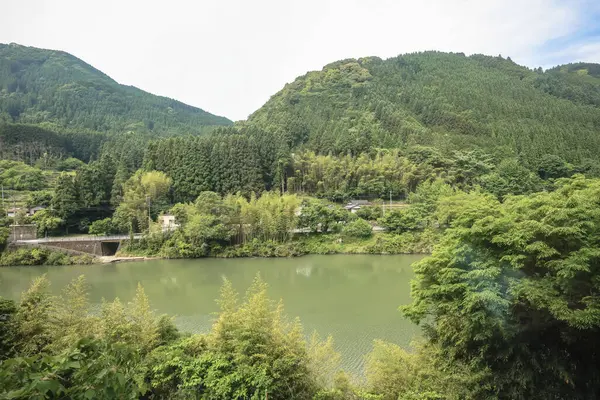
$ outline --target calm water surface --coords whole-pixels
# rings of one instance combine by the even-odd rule
[[[143,285],[152,305],[158,312],[177,316],[175,321],[180,329],[193,332],[205,332],[209,329],[214,312],[218,310],[215,300],[224,277],[230,280],[238,291],[244,293],[258,272],[269,285],[269,296],[275,300],[283,299],[287,314],[291,317],[299,316],[308,334],[315,328],[322,336],[333,334],[337,348],[342,354],[344,368],[355,373],[361,373],[364,355],[370,351],[373,339],[383,339],[406,347],[419,332],[418,328],[400,315],[398,306],[410,302],[409,287],[413,274],[411,264],[422,256],[335,255],[321,256],[316,255],[296,258],[246,259],[157,260],[141,262],[87,266],[25,267],[0,268],[0,296],[17,300],[34,277],[46,273],[52,284],[52,291],[57,294],[72,279],[83,273],[91,287],[90,300],[95,304],[118,297],[125,302],[132,300],[138,281]]]

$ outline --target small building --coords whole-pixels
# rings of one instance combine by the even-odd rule
[[[45,209],[47,207],[40,206],[36,206],[32,208],[30,208],[30,209],[17,207],[13,208],[9,208],[7,211],[7,217],[12,218],[14,218],[19,212],[23,212],[26,216],[32,216],[36,214],[36,213]]]
[[[35,215],[38,212],[42,211],[46,209],[46,207],[37,205],[39,206],[36,206],[29,209],[28,215],[31,216]]]
[[[344,208],[348,211],[352,213],[355,213],[363,207],[373,205],[367,200],[350,200],[349,202]]]
[[[168,213],[166,214],[160,215],[158,219],[161,224],[162,230],[165,231],[172,231],[177,229],[180,225],[176,223],[176,219],[174,215]]]
[[[28,214],[27,210],[22,208],[17,208],[17,207],[15,208],[11,208],[7,209],[7,217],[12,218],[14,218],[20,211],[24,211],[27,215]]]

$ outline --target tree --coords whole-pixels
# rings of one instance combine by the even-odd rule
[[[79,202],[77,190],[73,176],[67,173],[61,173],[57,178],[54,195],[51,202],[51,206],[55,214],[64,221],[67,221],[79,208]]]
[[[64,222],[61,218],[55,216],[52,211],[45,209],[35,213],[31,219],[37,226],[37,232],[39,236],[45,236],[49,231],[53,231],[59,228]]]
[[[14,301],[2,298],[0,298],[0,361],[12,357],[16,352],[18,344],[18,327],[16,319],[16,315],[18,310]]]
[[[96,235],[108,235],[113,233],[117,233],[117,230],[113,223],[112,218],[107,218],[95,221],[90,225],[89,230],[89,234]]]
[[[32,208],[38,206],[48,207],[51,203],[53,197],[52,192],[48,191],[37,191],[33,192],[28,196],[26,206]]]
[[[550,179],[555,179],[569,176],[571,168],[560,156],[552,154],[546,154],[542,156],[538,163],[538,174],[541,178],[545,180]]]
[[[462,208],[460,202],[454,201],[455,210],[449,228],[431,256],[420,262],[415,269],[417,279],[412,288],[413,304],[402,309],[414,322],[424,324],[426,336],[432,344],[440,347],[439,358],[450,360],[457,366],[468,366],[473,377],[471,398],[485,397],[545,399],[556,398],[588,399],[600,391],[599,348],[598,335],[600,331],[600,266],[598,262],[600,243],[600,215],[597,211],[600,192],[600,181],[577,176],[572,179],[559,180],[557,191],[537,193],[524,197],[508,197],[504,203],[490,209],[490,202],[482,196],[479,208],[472,197]]]
[[[122,230],[129,230],[136,229],[143,230],[148,229],[150,220],[155,217],[161,212],[168,210],[169,202],[168,196],[171,185],[171,179],[162,172],[154,171],[145,172],[139,169],[123,186],[123,199],[119,206],[115,212],[114,221],[117,226]]]
[[[484,189],[502,199],[508,195],[512,194],[516,195],[523,194],[527,194],[535,191],[540,188],[540,179],[532,172],[524,167],[518,160],[512,159],[502,160],[493,173],[479,177],[477,181]]]
[[[314,232],[320,231],[324,233],[331,232],[334,228],[335,230],[338,223],[347,221],[350,214],[340,207],[333,204],[329,204],[320,200],[314,199],[306,200],[301,207],[299,221],[298,223],[299,227],[304,227],[309,228]]]
[[[426,218],[429,217],[419,206],[411,206],[401,210],[395,210],[387,213],[382,218],[378,219],[378,223],[389,232],[398,233],[402,233],[410,231],[422,230],[427,224]]]
[[[372,236],[372,226],[366,221],[359,218],[355,220],[350,222],[349,222],[343,227],[342,232],[344,236],[358,238],[368,238]]]
[[[19,345],[23,354],[31,355],[41,352],[50,344],[52,339],[51,320],[51,312],[53,305],[53,300],[48,292],[49,282],[44,275],[35,279],[32,283],[31,287],[25,292],[22,295],[17,314],[18,334]]]
[[[268,299],[266,285],[258,276],[247,292],[245,300],[240,306],[236,308],[235,295],[230,286],[223,289],[220,302],[222,309],[211,333],[211,340],[214,346],[212,355],[204,358],[208,365],[204,381],[206,396],[210,398],[220,398],[259,397],[267,393],[270,398],[287,398],[308,399],[315,390],[314,376],[309,366],[305,339],[299,321],[287,322],[283,314],[283,307]]]

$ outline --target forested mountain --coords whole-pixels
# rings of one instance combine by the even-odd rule
[[[153,132],[157,134],[183,133],[187,134],[202,133],[208,126],[219,125],[230,125],[231,121],[226,118],[213,115],[205,111],[168,98],[153,95],[131,86],[121,85],[103,73],[79,59],[65,52],[41,49],[13,44],[0,44],[0,121],[33,124],[48,122],[56,128],[81,129],[102,132]]]
[[[595,159],[600,149],[600,87],[598,73],[600,66],[593,64],[574,64],[560,67],[544,72],[540,69],[532,70],[500,57],[426,52],[403,55],[385,60],[374,57],[342,60],[325,66],[321,71],[310,72],[287,85],[249,118],[247,123],[283,137],[292,146],[300,146],[324,154],[358,154],[374,147],[403,148],[418,144],[436,147],[443,151],[478,147],[499,157],[518,156],[524,165],[535,164],[544,154],[556,154],[575,164]]]
[[[600,64],[580,63],[567,64],[569,65],[558,66],[549,70],[537,78],[536,86],[553,95],[573,101],[582,104],[587,104],[600,107]]]

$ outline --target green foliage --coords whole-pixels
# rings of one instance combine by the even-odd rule
[[[541,183],[539,178],[533,173],[521,165],[517,160],[511,159],[507,159],[502,161],[492,173],[479,177],[476,182],[485,190],[493,194],[502,199],[511,194],[517,195],[522,194],[528,194],[537,191],[541,188]]]
[[[82,167],[85,163],[78,159],[76,158],[70,157],[60,161],[57,166],[56,169],[60,171],[65,171],[76,170]]]
[[[0,113],[5,112],[11,117],[11,122],[34,123],[49,122],[56,126],[106,132],[118,132],[135,131],[139,133],[154,133],[162,134],[173,131],[184,133],[198,133],[204,131],[209,125],[230,125],[231,121],[168,98],[155,96],[133,87],[121,85],[88,64],[65,52],[40,49],[12,44],[8,45],[0,44]]]
[[[2,160],[0,163],[0,182],[4,185],[5,189],[24,190],[39,190],[45,187],[45,182],[43,174],[41,170],[37,168],[31,167],[21,162]]]
[[[477,380],[474,397],[485,397],[546,399],[551,398],[591,398],[600,385],[595,338],[600,330],[597,250],[598,245],[600,182],[577,176],[572,179],[560,180],[555,192],[543,192],[524,197],[508,197],[503,204],[494,203],[483,195],[457,198],[444,207],[450,226],[431,256],[416,265],[417,278],[412,288],[413,304],[404,308],[405,315],[426,327],[426,337],[440,349],[440,358],[467,366]]]
[[[211,191],[223,194],[240,192],[247,196],[271,188],[274,179],[272,175],[276,169],[277,148],[273,148],[270,136],[264,135],[260,132],[243,135],[232,129],[222,131],[211,136],[197,137],[171,138],[151,143],[148,147],[144,159],[144,168],[165,172],[173,181],[174,196],[176,201],[183,202],[193,201],[204,191]]]
[[[356,220],[349,222],[343,227],[342,232],[343,235],[349,237],[362,238],[366,238],[371,237],[373,233],[372,230],[372,226],[366,221],[360,218],[356,219]]]
[[[92,264],[95,259],[91,256],[70,256],[62,252],[39,248],[32,248],[30,249],[22,248],[20,249],[3,252],[0,256],[0,266],[22,266],[45,265],[77,265]]]
[[[343,60],[327,65],[320,71],[310,72],[287,85],[251,116],[246,124],[279,136],[290,143],[302,143],[306,148],[323,154],[358,155],[373,148],[404,148],[415,145],[431,146],[443,151],[481,149],[498,156],[518,156],[527,164],[533,165],[544,154],[560,155],[573,164],[594,156],[600,147],[600,141],[596,133],[600,119],[598,78],[577,73],[543,73],[520,66],[508,59],[478,55],[466,57],[462,54],[425,52],[402,55],[385,60],[374,57]],[[591,63],[580,70],[593,70]],[[595,104],[591,108],[580,103]]]
[[[99,220],[92,222],[89,228],[89,234],[94,235],[109,235],[114,233],[118,233],[118,231],[114,225],[111,218],[104,218],[106,219]]]
[[[37,230],[38,236],[43,236],[49,232],[55,231],[62,225],[64,221],[62,219],[55,216],[53,214],[49,209],[45,209],[35,213],[31,218],[32,222],[37,225]]]
[[[52,192],[48,191],[36,191],[29,194],[26,204],[27,207],[32,208],[38,206],[46,207],[50,206],[52,198],[53,197]]]
[[[563,98],[581,104],[586,104],[598,107],[600,104],[600,81],[598,72],[599,68],[599,64],[580,63],[575,63],[556,67],[548,70],[545,74],[539,75],[534,83],[537,87],[546,92],[557,97]]]
[[[378,220],[378,224],[384,228],[389,232],[396,233],[400,233],[421,230],[425,227],[426,223],[425,219],[426,217],[421,209],[415,206],[411,206],[400,210],[396,210],[386,213],[383,217]]]
[[[325,233],[339,230],[341,227],[340,223],[346,222],[349,218],[349,213],[342,208],[336,205],[315,199],[308,199],[303,202],[300,212],[298,226],[302,228],[307,228],[314,232],[320,232]]]
[[[18,327],[16,319],[16,316],[18,309],[14,301],[6,299],[0,297],[0,362],[5,359],[10,358],[16,354]]]
[[[560,178],[567,177],[571,175],[571,168],[560,156],[549,154],[547,154],[540,158],[537,164],[538,166],[538,173],[541,179],[555,179]]]
[[[49,282],[44,275],[35,279],[28,290],[23,293],[22,295],[17,314],[18,332],[21,352],[28,355],[33,355],[45,350],[47,346],[51,343],[52,336],[51,325],[51,317],[50,313],[53,306],[53,300],[49,293]]]
[[[54,196],[53,197],[51,203],[54,212],[61,219],[65,220],[72,216],[79,208],[79,201],[76,184],[73,176],[66,173],[61,173],[57,179]]]
[[[7,360],[0,366],[0,384],[5,398],[16,399],[43,399],[54,398],[87,399],[99,398],[110,399],[138,399],[145,391],[143,385],[133,379],[133,368],[136,364],[137,355],[132,349],[124,346],[107,344],[103,342],[90,339],[83,339],[59,355],[39,354],[27,357],[20,357]]]
[[[418,344],[410,352],[394,344],[384,342],[380,340],[375,340],[373,350],[367,355],[365,371],[368,392],[380,395],[382,400],[443,400],[472,398],[466,386],[472,376],[468,375],[468,371],[463,366],[449,365],[444,361],[437,361],[437,348],[428,345]]]
[[[220,311],[209,334],[180,337],[169,318],[155,316],[140,285],[132,302],[125,306],[117,299],[110,303],[104,303],[100,314],[90,314],[86,281],[81,276],[65,287],[59,299],[50,297],[47,290],[48,282],[43,278],[36,280],[16,308],[12,303],[3,303],[3,315],[14,316],[0,321],[3,343],[18,351],[0,362],[0,397],[18,399],[43,398],[95,398],[118,399],[156,398],[161,399],[186,398],[229,399],[236,398],[311,399],[318,395],[335,394],[338,399],[376,398],[354,396],[355,390],[339,370],[339,354],[335,352],[332,338],[323,341],[314,333],[309,345],[306,340],[299,320],[290,320],[283,314],[283,306],[267,298],[266,285],[257,277],[241,303],[228,280],[222,287],[219,301]],[[9,336],[10,329],[16,329],[16,336]],[[10,325],[12,317],[18,322],[15,326]]]
[[[235,294],[226,282],[220,301],[221,311],[210,335],[214,353],[206,358],[207,366],[205,382],[207,398],[257,398],[267,392],[270,398],[279,399],[289,398],[308,399],[315,388],[314,376],[309,367],[306,344],[299,321],[287,322],[282,313],[283,309],[268,299],[265,284],[257,278],[246,294],[246,300],[237,308],[235,300]]]
[[[381,206],[365,206],[361,208],[356,212],[356,216],[365,220],[370,221],[375,221],[382,217],[382,210]]]
[[[123,199],[116,211],[113,220],[114,224],[121,230],[132,230],[140,232],[149,228],[149,220],[168,208],[168,196],[171,185],[171,179],[161,172],[153,171],[145,172],[139,169],[123,186]]]

